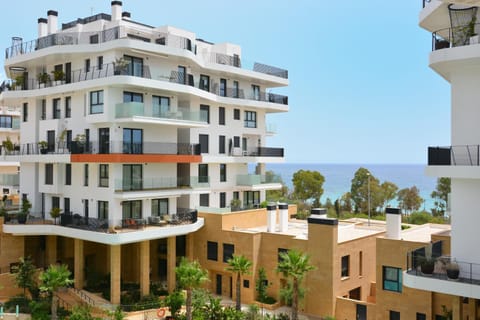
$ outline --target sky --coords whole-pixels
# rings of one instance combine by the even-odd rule
[[[422,7],[422,0],[394,1],[377,0],[363,1],[353,0],[335,1],[313,0],[244,0],[240,1],[222,0],[123,0],[123,9],[130,12],[133,20],[156,26],[169,25],[195,32],[197,37],[214,43],[229,42],[242,46],[242,61],[259,62],[289,70],[289,87],[273,88],[270,92],[289,95],[289,113],[268,114],[267,122],[276,125],[277,134],[267,140],[267,147],[285,147],[286,163],[426,164],[428,146],[450,146],[450,88],[448,83],[428,68],[428,56],[431,50],[431,34],[418,26],[418,15]],[[16,0],[9,3],[0,22],[0,44],[3,49],[11,46],[11,36],[19,36],[28,41],[37,38],[37,18],[45,17],[48,9],[59,11],[59,24],[101,12],[110,14],[110,0],[86,0],[78,1],[52,0]]]

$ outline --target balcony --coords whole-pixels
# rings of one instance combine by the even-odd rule
[[[48,145],[47,148],[43,148],[37,143],[31,143],[15,145],[13,150],[3,150],[2,154],[12,156],[55,154],[148,154],[181,155],[199,155],[199,144],[179,143],[149,142],[137,143],[130,143],[119,141],[107,141],[101,143],[97,141],[83,142],[71,141],[70,143],[64,142],[58,142]]]
[[[140,42],[145,42],[152,43],[159,46],[163,46],[188,51],[196,55],[196,46],[192,45],[192,41],[187,38],[167,33],[147,32],[143,29],[137,28],[130,26],[120,26],[105,30],[90,32],[65,32],[53,34],[27,42],[15,43],[4,51],[6,60],[16,57],[54,46],[62,46],[86,44],[90,44],[95,45],[119,39],[123,39],[136,40]],[[242,64],[239,56],[231,56],[219,53],[209,53],[200,59],[206,62],[240,68]],[[252,71],[261,73],[285,79],[288,79],[288,70],[283,69],[256,62],[252,66]],[[142,37],[133,37],[134,34],[140,34]]]
[[[147,106],[143,103],[137,102],[130,102],[126,103],[121,103],[116,105],[115,113],[115,117],[118,119],[126,118],[143,117],[166,120],[176,120],[195,122],[200,122],[203,124],[207,124],[207,120],[203,119],[200,112],[194,112],[186,110],[181,109],[177,111],[161,111],[165,108],[168,108],[168,106],[164,106],[156,105]]]
[[[127,179],[115,179],[115,191],[118,192],[140,191],[159,190],[165,189],[188,188],[205,188],[209,187],[210,183],[209,182],[210,178],[201,176],[194,176],[190,177],[163,177],[149,178]]]
[[[480,145],[464,145],[462,146],[438,147],[428,147],[428,166],[480,166]]]
[[[111,245],[123,244],[187,234],[199,230],[204,224],[204,218],[197,218],[197,212],[193,209],[184,209],[178,208],[176,211],[160,217],[150,217],[135,219],[126,218],[115,220],[100,219],[87,217],[82,216],[78,214],[61,214],[58,225],[53,224],[53,221],[40,218],[41,214],[36,214],[37,218],[33,217],[29,217],[25,224],[20,224],[14,217],[3,224],[3,232],[15,235],[54,235],[91,241]],[[138,220],[138,228],[129,222],[126,220]]]
[[[427,268],[425,262],[424,264],[426,248],[421,248],[409,253],[407,257],[407,269],[404,273],[403,284],[408,287],[423,290],[430,291],[452,295],[474,298],[480,298],[480,265],[468,262],[455,261],[458,265],[459,269],[459,273],[450,271],[448,266],[451,261],[450,257],[432,253],[431,263],[431,267]]]
[[[0,185],[5,186],[19,186],[19,174],[0,174]]]
[[[246,175],[237,175],[236,183],[240,186],[251,186],[264,184],[281,183],[282,181],[280,176],[274,175],[262,175],[248,174]]]

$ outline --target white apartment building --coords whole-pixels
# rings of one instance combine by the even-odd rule
[[[480,253],[476,247],[480,242],[480,234],[477,227],[480,223],[480,208],[477,203],[480,192],[480,155],[479,150],[480,136],[478,98],[478,85],[480,81],[480,47],[479,43],[480,23],[478,8],[480,1],[475,0],[471,1],[458,0],[454,1],[423,0],[423,7],[419,18],[421,27],[432,33],[432,51],[429,57],[429,66],[451,85],[451,147],[429,147],[427,175],[438,177],[451,177],[451,197],[450,201],[451,219],[451,240],[450,256],[457,260],[460,267],[460,281],[449,281],[406,273],[404,279],[405,286],[455,296],[457,301],[452,304],[454,319],[478,319],[478,299],[480,299]]]
[[[20,123],[21,111],[19,107],[12,107],[2,106],[0,109],[0,140],[2,143],[2,148],[15,148],[15,145],[19,145]],[[2,190],[2,195],[7,196],[8,202],[4,205],[9,206],[18,203],[19,177],[19,161],[6,161],[0,161],[0,187]]]
[[[183,245],[187,254],[192,247],[188,235],[202,227],[203,219],[197,217],[197,210],[208,212],[230,212],[232,199],[238,199],[234,207],[248,208],[255,207],[265,200],[265,191],[282,187],[275,178],[265,176],[265,163],[284,161],[284,148],[268,147],[266,137],[274,133],[267,123],[267,114],[288,111],[288,97],[268,92],[271,88],[288,86],[288,71],[255,62],[252,69],[245,68],[240,46],[228,43],[215,44],[197,38],[195,33],[169,26],[153,27],[132,19],[130,13],[122,11],[122,1],[111,1],[111,14],[102,13],[59,25],[57,11],[49,10],[47,18],[38,18],[38,38],[27,42],[18,37],[12,38],[12,46],[6,50],[5,71],[11,80],[2,93],[3,104],[21,109],[20,138],[13,151],[2,153],[3,161],[20,162],[20,195],[33,203],[30,215],[42,220],[53,220],[50,214],[52,208],[61,208],[60,225],[6,224],[3,232],[28,237],[42,237],[40,246],[25,247],[25,251],[43,250],[45,263],[60,259],[68,262],[75,271],[76,286],[82,289],[85,266],[93,260],[91,267],[100,266],[104,258],[112,280],[111,301],[118,304],[120,273],[125,279],[128,267],[117,268],[116,263],[128,264],[123,245],[138,245],[143,258],[153,240],[168,239],[168,257],[155,264],[162,280],[166,276],[169,289],[174,285],[175,246]],[[142,292],[147,292],[150,263],[142,261]],[[97,255],[95,259],[85,258],[88,250]],[[73,246],[73,256],[61,248]],[[256,164],[255,172],[249,172],[249,164]],[[108,245],[103,249],[94,248],[95,244]],[[187,238],[179,242],[178,237]]]

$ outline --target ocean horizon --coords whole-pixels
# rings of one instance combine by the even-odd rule
[[[289,191],[293,190],[292,177],[295,172],[302,169],[307,170],[318,171],[326,178],[323,186],[324,192],[321,198],[322,205],[329,198],[332,202],[339,198],[345,193],[350,191],[351,183],[355,173],[361,166],[367,169],[381,182],[388,181],[395,183],[399,189],[408,188],[415,186],[420,190],[420,195],[424,200],[421,209],[430,210],[434,207],[434,200],[430,196],[436,185],[437,177],[427,177],[424,172],[426,164],[357,164],[307,163],[299,163],[266,164],[266,170],[270,170],[281,176]],[[398,205],[397,201],[395,199],[389,203],[392,207]]]

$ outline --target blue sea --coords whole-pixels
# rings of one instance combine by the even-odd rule
[[[320,202],[324,203],[329,198],[334,201],[350,190],[351,185],[351,181],[356,171],[361,167],[368,169],[380,182],[389,181],[395,183],[400,189],[415,186],[420,190],[420,195],[425,201],[421,209],[429,210],[434,207],[433,200],[430,196],[431,192],[436,188],[436,177],[428,177],[424,174],[425,164],[368,164],[364,165],[360,164],[328,164],[284,163],[282,164],[267,164],[266,169],[271,170],[280,175],[290,191],[293,190],[292,183],[292,178],[294,173],[301,169],[305,170],[318,171],[325,177],[324,192]],[[397,201],[393,201],[389,204],[396,207]]]

